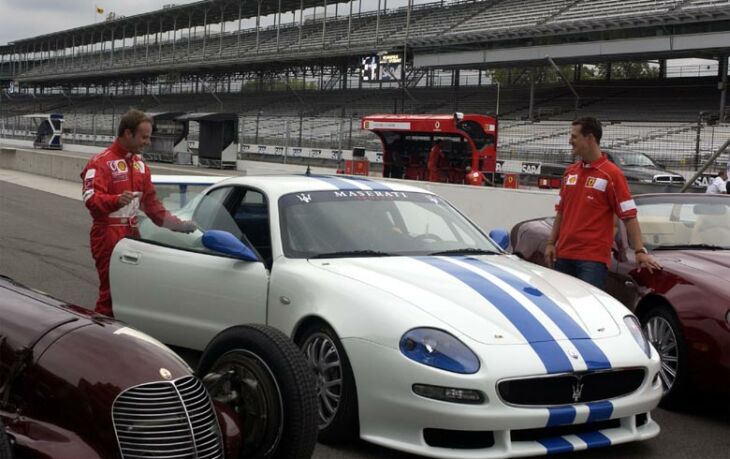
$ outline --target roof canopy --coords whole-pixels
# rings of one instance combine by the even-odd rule
[[[15,47],[43,43],[52,50],[65,48],[63,40],[75,36],[95,37],[96,41],[113,39],[132,38],[136,29],[136,36],[142,36],[150,33],[165,32],[189,27],[199,27],[205,24],[214,24],[256,17],[258,15],[264,16],[278,12],[289,12],[308,8],[325,6],[325,0],[205,0],[183,5],[175,5],[151,12],[130,16],[121,16],[108,21],[14,41],[5,46],[0,47],[0,52]],[[344,0],[329,0],[326,4],[348,3]]]

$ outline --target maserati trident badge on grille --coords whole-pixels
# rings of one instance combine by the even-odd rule
[[[170,380],[172,376],[171,372],[165,368],[160,368],[159,373],[162,378],[166,380]]]
[[[583,388],[583,383],[579,381],[577,381],[572,387],[572,398],[574,402],[578,402],[580,400]]]

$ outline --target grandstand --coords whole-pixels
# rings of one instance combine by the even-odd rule
[[[727,136],[724,86],[730,43],[730,0],[492,0],[421,2],[392,0],[374,11],[363,11],[361,2],[322,2],[306,0],[255,3],[241,0],[207,0],[20,40],[0,46],[0,127],[7,136],[24,130],[22,115],[34,112],[63,112],[66,116],[67,137],[87,140],[113,134],[115,122],[130,105],[150,111],[234,112],[240,115],[241,141],[251,143],[341,148],[357,146],[380,149],[373,135],[359,130],[359,117],[380,112],[445,113],[456,111],[498,114],[500,118],[499,154],[517,156],[565,153],[568,121],[581,114],[595,115],[607,123],[606,143],[640,150],[678,165],[693,163],[685,158],[705,157]],[[580,79],[580,65],[631,61],[658,61],[660,71],[654,79]],[[365,82],[361,77],[360,58],[387,53],[404,56],[403,73],[393,81]],[[699,78],[667,78],[665,60],[683,57],[718,58],[720,76]],[[551,55],[558,64],[577,66],[570,82],[580,98],[561,80],[535,81],[535,75],[549,66],[544,56]],[[494,69],[515,69],[509,81],[493,84]],[[439,83],[442,76],[450,77],[446,85]]]

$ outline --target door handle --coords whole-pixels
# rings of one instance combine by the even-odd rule
[[[135,264],[133,265],[139,264],[139,260],[141,256],[141,254],[140,253],[132,252],[124,252],[120,257],[120,261],[124,263],[131,264]]]
[[[633,287],[635,285],[633,281],[629,280],[626,280],[624,283],[625,286],[628,287]]]

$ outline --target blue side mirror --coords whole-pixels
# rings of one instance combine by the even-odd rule
[[[219,230],[208,230],[203,235],[202,242],[205,247],[211,250],[238,258],[247,261],[258,261],[258,257],[253,250],[232,234],[228,232]]]
[[[509,235],[507,231],[503,229],[495,229],[489,232],[489,237],[499,245],[503,250],[507,250],[510,242]]]

